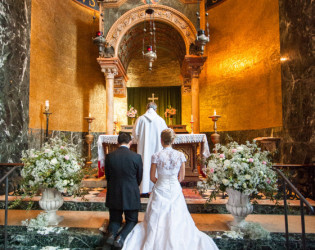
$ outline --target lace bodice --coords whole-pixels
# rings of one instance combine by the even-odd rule
[[[186,162],[186,159],[183,153],[173,149],[170,147],[168,147],[152,155],[152,159],[151,162],[157,164],[157,170],[158,176],[165,175],[178,175],[181,166],[183,162]]]

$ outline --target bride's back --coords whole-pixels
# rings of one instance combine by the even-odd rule
[[[159,178],[160,176],[169,175],[167,176],[173,175],[177,176],[179,172],[180,168],[182,164],[186,159],[183,153],[173,149],[171,147],[162,148],[164,149],[157,153],[155,153],[152,157],[152,163],[156,163],[157,165],[157,171]]]

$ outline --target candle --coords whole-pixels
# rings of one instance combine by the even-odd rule
[[[193,114],[191,114],[191,122],[193,122]]]
[[[89,113],[89,117],[91,117],[91,113]]]
[[[117,115],[114,115],[114,122],[118,121],[117,120]]]
[[[216,110],[214,108],[214,117],[216,114]]]
[[[48,108],[49,108],[49,100],[46,100],[45,103],[45,107]]]

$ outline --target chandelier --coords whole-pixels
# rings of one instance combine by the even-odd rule
[[[152,8],[148,8],[145,12],[145,16],[144,27],[143,32],[144,30],[143,43],[143,47],[142,52],[143,56],[148,63],[149,65],[149,70],[152,71],[152,67],[153,63],[157,58],[156,49],[156,38],[155,33],[156,29],[154,19],[154,11]],[[148,14],[149,15],[148,28],[146,20]],[[145,52],[145,48],[146,46],[146,50]]]

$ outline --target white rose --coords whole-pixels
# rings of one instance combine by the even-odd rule
[[[229,183],[229,180],[225,179],[223,179],[222,182],[226,187]]]
[[[243,151],[243,147],[240,146],[236,148],[239,152],[242,151]]]
[[[56,165],[58,162],[56,158],[54,158],[49,162],[53,165]]]
[[[229,166],[231,162],[229,161],[231,160],[225,160],[224,165],[225,166]]]
[[[250,180],[251,178],[251,176],[247,174],[245,175],[245,179]]]
[[[247,188],[247,187],[246,183],[243,183],[243,188]]]

